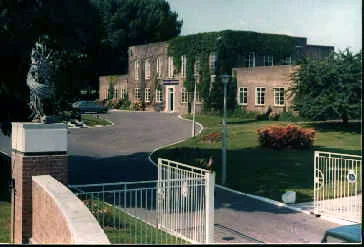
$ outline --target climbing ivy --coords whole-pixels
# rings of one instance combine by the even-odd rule
[[[168,55],[173,57],[176,72],[181,72],[181,56],[185,55],[187,59],[186,74],[186,79],[183,86],[192,93],[194,84],[194,64],[197,57],[200,59],[200,72],[199,70],[200,81],[198,88],[200,95],[204,101],[206,109],[221,110],[223,105],[223,86],[219,76],[225,73],[230,75],[233,67],[239,67],[244,66],[244,58],[250,52],[255,52],[256,55],[273,55],[275,61],[279,61],[293,54],[295,50],[295,42],[294,38],[286,35],[268,34],[260,33],[249,31],[238,31],[227,30],[219,32],[199,33],[197,34],[177,37],[169,41]],[[232,82],[228,84],[228,108],[234,108],[236,104],[236,79],[232,78]],[[216,52],[217,56],[216,69],[216,81],[210,85],[209,56],[211,52]]]

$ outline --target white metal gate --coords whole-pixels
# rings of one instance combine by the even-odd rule
[[[78,185],[69,185],[76,195],[81,199],[94,215],[112,243],[135,244],[183,244],[187,242],[194,243],[212,243],[214,239],[213,231],[214,227],[214,190],[215,174],[207,170],[163,159],[158,159],[158,180],[130,182],[124,182]]]
[[[361,181],[362,177],[362,161],[361,156],[350,155],[334,153],[315,151],[314,156],[314,213],[318,215],[328,215],[344,219],[355,222],[361,222],[362,202],[362,185]]]
[[[215,174],[207,170],[199,168],[164,159],[158,159],[158,202],[157,206],[159,227],[168,232],[172,231],[171,233],[193,243],[213,243],[214,239],[214,190]]]

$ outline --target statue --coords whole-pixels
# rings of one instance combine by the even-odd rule
[[[48,50],[45,45],[37,41],[32,50],[31,57],[31,65],[29,71],[27,75],[27,85],[30,90],[30,97],[29,106],[33,114],[30,116],[35,122],[48,123],[52,122],[52,118],[46,115],[44,109],[44,100],[52,97],[54,93],[54,87],[51,78],[52,52]]]

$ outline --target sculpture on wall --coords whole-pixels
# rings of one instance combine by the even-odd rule
[[[27,85],[30,90],[30,98],[29,105],[32,112],[31,118],[35,121],[38,122],[46,123],[50,122],[50,118],[46,116],[44,109],[44,100],[50,98],[54,93],[54,86],[51,80],[52,69],[52,52],[42,43],[38,41],[35,45],[32,50],[31,57],[31,65],[27,75]]]

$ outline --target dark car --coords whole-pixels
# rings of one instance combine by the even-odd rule
[[[360,224],[355,224],[353,225],[348,225],[332,228],[326,231],[324,236],[321,242],[324,243],[361,243],[362,241],[362,229],[361,231],[362,225]]]
[[[105,113],[107,112],[107,108],[98,104],[93,101],[79,101],[72,104],[72,108],[79,111],[81,113]]]

